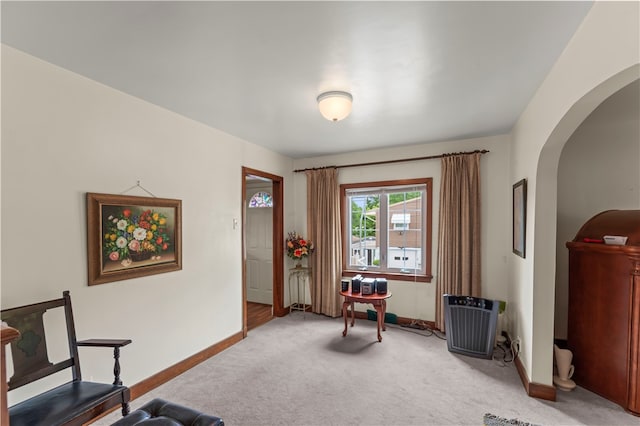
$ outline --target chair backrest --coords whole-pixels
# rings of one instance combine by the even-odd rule
[[[11,344],[11,352],[14,371],[13,375],[8,382],[8,391],[12,390],[68,368],[72,368],[72,376],[74,381],[81,380],[81,377],[74,323],[69,291],[63,291],[63,298],[7,309],[0,311],[0,316],[3,321],[20,332],[20,337]],[[69,358],[65,359],[54,364],[49,359],[43,316],[48,310],[63,309],[66,322],[66,331],[69,349]]]

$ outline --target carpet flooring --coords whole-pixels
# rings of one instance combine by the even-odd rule
[[[246,339],[132,402],[132,411],[157,396],[223,418],[227,426],[244,425],[481,425],[486,413],[540,425],[639,425],[640,421],[615,404],[579,387],[571,392],[558,391],[556,403],[527,397],[513,363],[473,358],[448,352],[445,340],[422,334],[415,330],[388,324],[381,343],[377,341],[374,321],[358,320],[346,337],[342,337],[343,321],[309,313],[295,312],[285,317],[274,319],[250,332]],[[109,425],[120,417],[117,411],[93,423],[97,425]]]

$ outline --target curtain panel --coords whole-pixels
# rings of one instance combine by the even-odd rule
[[[448,294],[481,297],[480,208],[480,152],[470,154],[444,156],[441,161],[442,168],[441,177],[439,223],[438,248],[438,274],[436,290],[436,327],[445,332],[443,295]]]
[[[340,191],[337,177],[338,173],[337,168],[326,168],[324,169],[306,171],[307,181],[307,228],[309,237],[315,246],[315,252],[310,258],[310,265],[312,269],[311,299],[313,312],[335,317],[341,316],[341,298],[338,287],[341,279],[342,245],[340,207]]]

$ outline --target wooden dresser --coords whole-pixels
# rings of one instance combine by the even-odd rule
[[[634,414],[640,416],[640,210],[610,210],[598,214],[584,224],[573,241],[566,244],[569,250],[569,297],[568,320],[568,347],[573,353],[574,374],[573,379],[577,384],[618,404]],[[629,237],[625,245],[608,245],[600,242],[605,235],[624,236]]]

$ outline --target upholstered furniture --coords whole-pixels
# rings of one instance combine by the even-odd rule
[[[33,426],[80,425],[121,404],[123,416],[129,413],[130,390],[120,382],[119,349],[132,341],[127,339],[94,339],[77,342],[69,291],[64,291],[63,298],[2,310],[0,318],[10,326],[3,329],[3,354],[4,356],[4,344],[10,342],[13,367],[13,376],[7,381],[3,370],[3,381],[2,410],[3,426]],[[115,377],[113,384],[90,382],[82,380],[79,362],[78,346],[109,347],[114,349],[115,366],[113,370]],[[46,377],[61,372],[70,373],[72,380],[9,407],[7,414],[6,399],[6,392],[37,381]],[[46,330],[58,339],[66,334],[67,340],[57,346],[68,347],[68,357],[55,351],[56,363],[50,362],[47,344],[53,346],[44,334]],[[66,323],[66,332],[58,329],[61,322]],[[8,334],[12,329],[14,335],[9,339],[5,339],[5,330]],[[5,423],[6,416],[9,422]],[[5,360],[3,356],[3,369]]]
[[[180,405],[158,398],[156,398],[111,425],[113,426],[143,426],[147,425],[152,426],[224,426],[224,422],[221,418],[199,412],[193,409]]]

